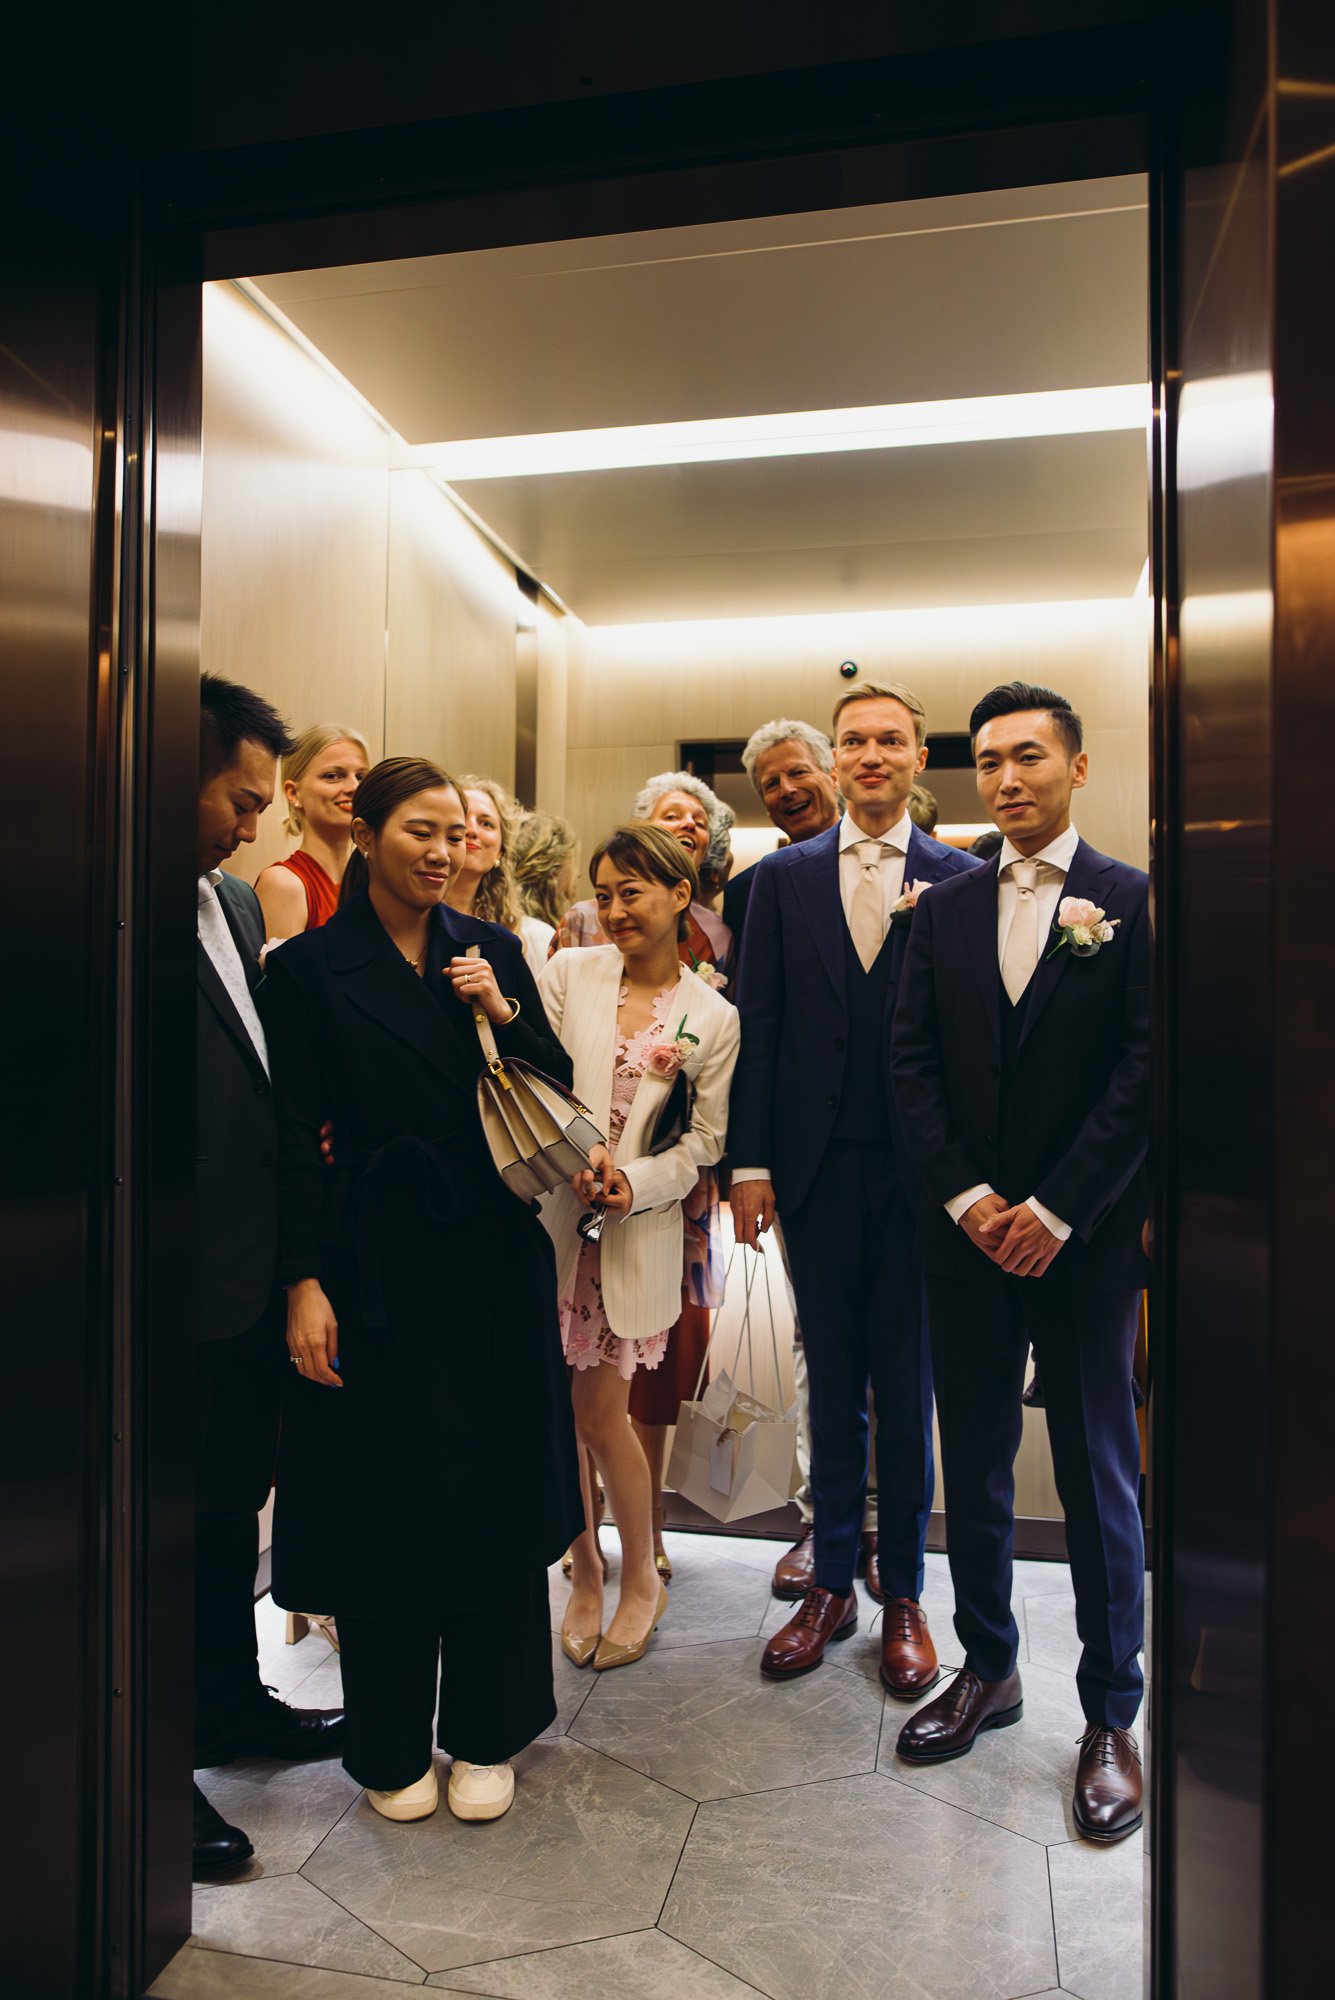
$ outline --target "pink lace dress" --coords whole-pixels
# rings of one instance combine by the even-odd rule
[[[584,1242],[581,1247],[568,1298],[560,1302],[560,1329],[567,1362],[578,1370],[608,1363],[616,1367],[624,1380],[631,1380],[637,1367],[653,1369],[661,1365],[667,1346],[670,1327],[648,1339],[628,1339],[618,1336],[607,1323],[600,1283],[600,1245]],[[666,988],[655,997],[651,1022],[642,1031],[628,1038],[618,1030],[614,1058],[612,1098],[609,1125],[609,1148],[614,1160],[650,1047],[666,1037],[668,1012],[676,986]],[[617,1005],[624,1005],[628,989],[623,985]]]

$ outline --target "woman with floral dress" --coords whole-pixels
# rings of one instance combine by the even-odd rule
[[[693,859],[662,827],[635,823],[618,829],[597,851],[590,868],[602,928],[611,943],[591,949],[558,951],[543,971],[540,988],[549,1020],[572,1059],[575,1090],[610,1143],[594,1150],[591,1168],[543,1202],[544,1219],[556,1245],[561,1336],[571,1371],[576,1433],[600,1471],[623,1545],[619,1601],[612,1619],[604,1622],[602,1569],[590,1520],[572,1551],[572,1592],[562,1631],[562,1647],[575,1664],[605,1669],[640,1659],[668,1603],[654,1561],[653,1486],[642,1444],[626,1420],[632,1379],[661,1365],[680,1309],[686,1250],[684,1207],[705,1169],[719,1160],[725,1143],[728,1094],[738,1046],[738,1016],[711,981],[682,964],[677,949],[697,881]],[[690,1087],[689,1112],[678,1135],[654,1149],[661,1118],[682,1070]]]
[[[669,1427],[676,1423],[680,1403],[693,1392],[709,1337],[710,1312],[723,1303],[724,1265],[717,1176],[712,1167],[704,1169],[684,1203],[686,1251],[680,1307],[662,1364],[655,1371],[636,1371],[629,1402],[630,1417],[650,1467],[653,1488],[655,1563],[662,1581],[671,1581],[672,1570],[663,1542],[664,1511],[661,1492]],[[692,857],[698,876],[726,874],[734,814],[704,782],[688,771],[658,773],[643,784],[632,809],[632,820],[661,826]],[[723,989],[733,974],[736,954],[731,930],[696,891],[677,941],[680,962]],[[570,906],[558,926],[554,949],[606,946],[598,901],[593,896]],[[570,1574],[572,1556],[563,1565]]]

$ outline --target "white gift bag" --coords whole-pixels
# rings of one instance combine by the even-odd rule
[[[744,1314],[731,1369],[722,1371],[701,1393],[708,1368],[709,1348],[703,1358],[693,1398],[681,1404],[665,1484],[721,1522],[731,1522],[784,1506],[790,1498],[796,1436],[795,1411],[779,1414],[756,1397],[751,1324],[752,1293],[757,1263],[764,1266],[769,1325],[776,1381],[780,1378],[768,1265],[762,1254],[743,1251],[747,1276]],[[749,1393],[736,1386],[744,1348]],[[717,1314],[709,1345],[711,1348],[720,1322]]]

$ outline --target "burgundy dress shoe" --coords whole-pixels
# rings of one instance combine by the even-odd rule
[[[923,1610],[916,1601],[906,1598],[887,1599],[882,1623],[880,1679],[890,1693],[900,1699],[915,1700],[935,1686],[940,1678],[939,1662]]]
[[[1081,1738],[1072,1812],[1079,1832],[1087,1839],[1104,1844],[1115,1842],[1134,1832],[1142,1823],[1142,1770],[1137,1744],[1131,1731],[1119,1728],[1091,1726]]]
[[[861,1540],[861,1554],[860,1569],[864,1575],[868,1591],[875,1601],[884,1604],[885,1598],[881,1584],[879,1568],[878,1535],[876,1531],[864,1531]]]
[[[809,1672],[820,1664],[827,1644],[850,1637],[857,1627],[858,1611],[856,1592],[851,1589],[845,1597],[820,1587],[813,1586],[806,1594],[800,1610],[768,1642],[762,1655],[761,1672],[770,1678],[792,1678]]]
[[[807,1525],[799,1539],[778,1562],[773,1575],[772,1590],[774,1596],[788,1602],[802,1599],[814,1583],[814,1526]]]
[[[976,1735],[983,1730],[1007,1727],[1019,1720],[1023,1712],[1022,1690],[1018,1670],[1001,1681],[985,1682],[966,1667],[948,1688],[905,1723],[897,1740],[898,1754],[911,1762],[939,1762],[963,1756],[972,1749]]]

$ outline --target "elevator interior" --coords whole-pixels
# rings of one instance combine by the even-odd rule
[[[1015,676],[1065,689],[1085,717],[1093,771],[1080,826],[1097,846],[1145,865],[1148,821],[1147,197],[1144,177],[1127,176],[243,278],[204,287],[201,664],[255,684],[294,723],[336,718],[361,729],[375,754],[419,753],[498,777],[528,803],[567,815],[587,856],[651,772],[679,767],[685,744],[737,743],[776,713],[824,724],[849,672],[905,680],[925,697],[933,737],[957,744],[978,693]],[[1021,1553],[1061,1553],[1060,1514],[1041,1413],[1029,1410],[1017,1474]],[[948,835],[965,841],[979,820],[970,771],[927,767]],[[779,1378],[762,1328],[757,1385],[786,1408],[791,1392],[786,1293],[772,1282]],[[739,812],[734,865],[743,867],[777,839],[744,780],[727,793]],[[235,865],[250,879],[287,847],[274,811]],[[741,1284],[723,1311],[722,1352],[740,1329]]]

